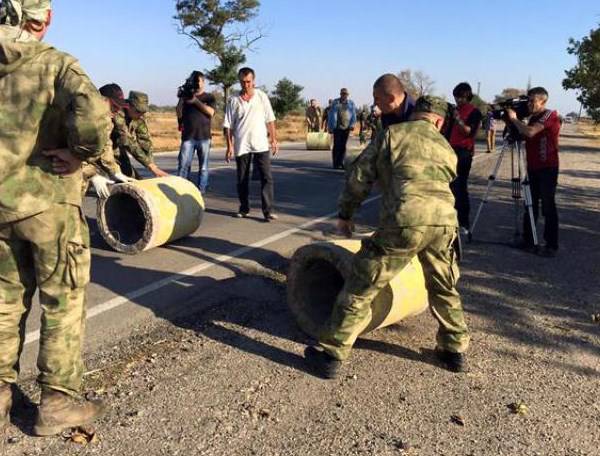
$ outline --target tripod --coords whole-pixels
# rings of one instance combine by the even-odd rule
[[[530,184],[523,160],[523,153],[520,141],[511,139],[510,135],[505,138],[497,161],[489,177],[485,194],[479,206],[472,224],[468,240],[470,242],[484,205],[487,203],[491,189],[495,181],[503,159],[506,152],[510,152],[511,162],[511,174],[512,196],[514,204],[514,216],[515,226],[514,239],[518,240],[521,234],[520,215],[521,206],[520,202],[524,194],[525,206],[527,211],[533,239],[534,248],[537,249],[538,245],[538,240],[535,221],[533,213]]]

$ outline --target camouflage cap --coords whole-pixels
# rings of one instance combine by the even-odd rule
[[[415,103],[414,112],[418,112],[433,113],[445,118],[448,110],[448,103],[443,98],[427,95],[419,97]]]
[[[17,26],[28,20],[32,20],[42,22],[46,21],[48,16],[48,12],[51,8],[51,0],[0,0],[0,24],[4,24],[13,26]]]
[[[149,108],[149,103],[148,96],[146,93],[135,91],[130,91],[129,94],[128,101],[131,106],[135,108],[138,112],[143,113],[147,112]]]
[[[127,104],[127,100],[124,99],[124,95],[123,91],[119,85],[115,83],[111,83],[102,86],[99,89],[100,94],[108,98],[115,104],[120,108],[124,108],[128,106]]]

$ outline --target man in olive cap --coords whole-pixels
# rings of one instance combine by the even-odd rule
[[[152,142],[148,127],[145,119],[145,115],[149,109],[148,95],[142,92],[136,91],[130,91],[125,110],[125,120],[131,143],[131,147],[128,151],[144,166],[156,177],[164,177],[169,175],[155,164],[152,151]]]
[[[144,116],[148,109],[148,96],[140,92],[131,91],[129,99],[125,99],[121,87],[114,82],[100,87],[100,93],[110,100],[111,105],[113,128],[110,136],[113,144],[115,158],[119,165],[123,174],[128,177],[140,178],[130,160],[129,155],[133,156],[136,160],[153,173],[157,178],[169,175],[162,170],[154,163],[152,151],[152,143]]]
[[[43,391],[33,432],[38,435],[59,434],[63,429],[89,423],[99,416],[105,408],[100,401],[82,401],[80,394],[84,369],[82,354],[85,314],[85,286],[89,282],[90,266],[89,232],[81,209],[82,161],[91,161],[100,155],[106,142],[109,117],[108,106],[75,59],[41,42],[51,22],[51,5],[49,0],[0,0],[0,163],[0,347],[0,427],[7,424],[12,403],[12,387],[17,380],[20,354],[23,347],[22,330],[37,287],[42,311],[38,360],[38,381]]]
[[[416,255],[422,264],[431,311],[439,323],[437,338],[437,354],[447,369],[456,372],[465,370],[463,352],[467,349],[469,338],[459,294],[456,285],[459,274],[453,244],[457,234],[457,218],[454,206],[454,198],[449,185],[456,176],[456,155],[440,132],[446,115],[447,103],[437,97],[424,96],[417,101],[410,121],[392,125],[380,132],[355,161],[344,189],[339,199],[338,229],[350,238],[353,230],[352,216],[368,195],[374,183],[378,182],[382,195],[380,225],[371,237],[362,241],[362,247],[353,259],[351,273],[337,297],[329,322],[324,328],[318,346],[309,346],[305,352],[306,360],[319,376],[335,379],[342,361],[347,358],[356,339],[371,321],[371,301]],[[384,115],[393,109],[393,104],[381,103],[380,109]]]

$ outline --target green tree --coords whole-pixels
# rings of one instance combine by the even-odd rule
[[[283,118],[289,113],[300,108],[303,104],[303,100],[301,94],[303,87],[294,83],[290,80],[286,78],[282,78],[275,86],[275,88],[271,93],[271,97],[270,97],[274,112],[278,118]]]
[[[178,32],[188,37],[203,51],[212,56],[218,61],[218,65],[213,69],[206,71],[206,76],[212,83],[222,86],[225,105],[228,98],[230,88],[238,81],[237,72],[240,66],[246,61],[245,52],[250,49],[255,42],[263,36],[260,30],[249,30],[241,31],[235,28],[240,25],[249,23],[257,14],[260,4],[260,0],[176,0],[175,8],[177,13],[173,18],[178,21]]]
[[[502,90],[502,92],[498,95],[496,95],[494,99],[494,103],[498,103],[508,99],[516,98],[520,96],[525,94],[525,91],[523,89],[513,88],[506,88]]]
[[[590,31],[589,35],[580,40],[569,39],[568,53],[577,57],[578,61],[577,65],[570,69],[565,71],[566,77],[562,82],[563,88],[567,89],[578,90],[580,95],[577,98],[593,120],[598,124],[600,121],[600,27]]]

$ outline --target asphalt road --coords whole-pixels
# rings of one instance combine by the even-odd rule
[[[92,351],[108,341],[114,341],[128,336],[150,318],[170,318],[182,312],[193,312],[197,310],[187,304],[205,293],[208,299],[219,295],[219,281],[254,270],[258,267],[276,264],[285,255],[291,254],[298,246],[327,235],[333,225],[329,219],[336,215],[336,203],[343,181],[343,172],[331,169],[329,151],[306,151],[303,143],[283,145],[279,154],[272,162],[275,185],[276,213],[280,216],[276,222],[264,223],[260,206],[260,182],[251,182],[251,214],[247,219],[232,218],[239,208],[235,184],[235,163],[226,164],[222,148],[212,150],[210,188],[205,198],[206,211],[201,227],[192,235],[168,245],[132,256],[121,254],[112,250],[103,240],[96,225],[96,198],[90,195],[85,198],[84,209],[89,223],[92,240],[92,277],[87,296],[88,316],[86,343],[87,351]],[[35,303],[26,328],[27,334],[23,365],[26,371],[34,366],[39,334],[39,308]],[[170,173],[175,173],[177,166],[177,152],[157,154],[156,159],[158,166]],[[365,206],[364,217],[377,206],[371,202]],[[358,143],[351,139],[350,148],[358,148]],[[145,170],[138,168],[143,176],[148,174]],[[194,164],[194,172],[197,168],[197,159]]]

